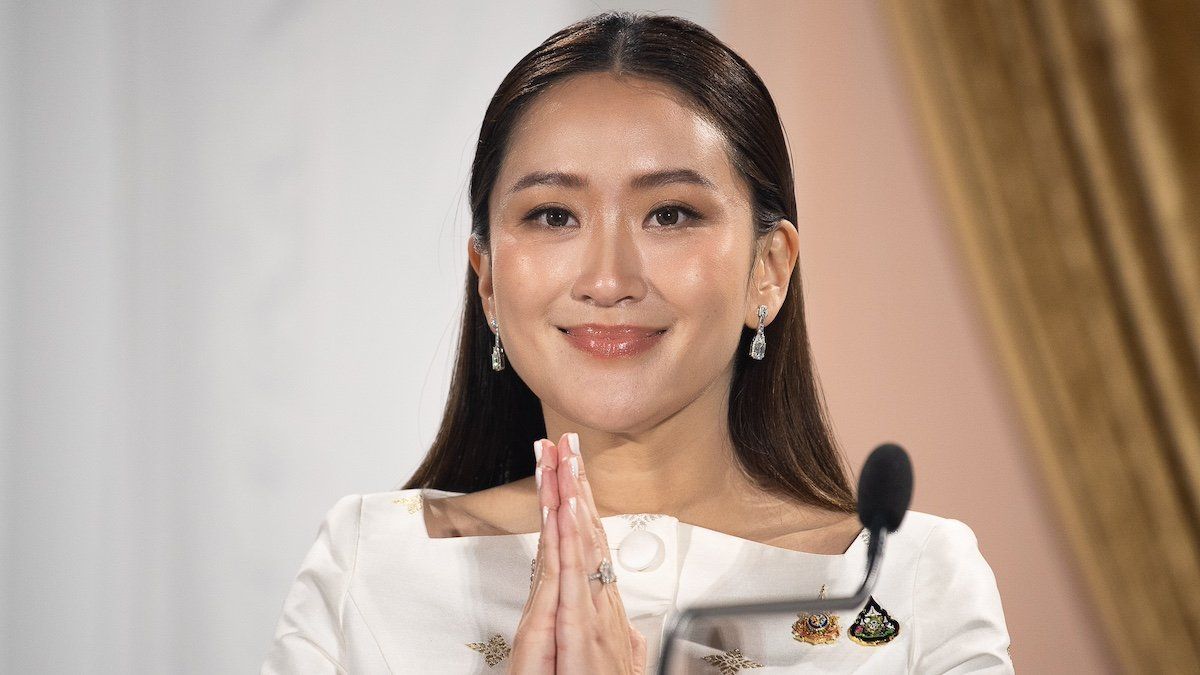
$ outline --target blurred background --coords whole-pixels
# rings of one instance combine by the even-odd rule
[[[0,440],[0,671],[16,673],[224,673],[256,671],[268,648],[284,597],[327,509],[342,495],[390,490],[407,480],[434,436],[448,383],[466,263],[468,169],[485,105],[508,68],[554,31],[602,9],[628,9],[682,15],[710,29],[759,70],[785,118],[797,180],[803,288],[816,363],[838,437],[854,467],[880,442],[896,441],[911,451],[917,474],[914,508],[962,520],[973,528],[1000,587],[1019,672],[1193,672],[1200,648],[1200,242],[1197,195],[1200,178],[1200,4],[1181,0],[993,1],[366,2],[49,0],[0,3]]]

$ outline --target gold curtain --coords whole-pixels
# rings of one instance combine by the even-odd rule
[[[1130,672],[1195,672],[1200,654],[1200,4],[1194,0],[888,0],[888,17],[903,56],[952,220],[1029,435],[1100,615],[1096,625],[1058,625],[1063,641],[1103,625],[1116,655]]]

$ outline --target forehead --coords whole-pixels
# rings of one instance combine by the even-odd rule
[[[689,108],[681,93],[667,85],[639,78],[625,77],[619,79],[609,73],[587,73],[561,81],[538,96],[522,116],[512,134],[493,194],[504,200],[508,190],[518,179],[532,171],[561,171],[581,174],[593,187],[620,189],[627,187],[629,177],[654,170],[684,168],[695,170],[713,182],[721,192],[740,194],[740,181],[729,159],[727,140],[718,128]]]

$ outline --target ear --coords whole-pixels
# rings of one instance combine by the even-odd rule
[[[760,241],[759,250],[754,262],[748,294],[748,304],[745,324],[752,329],[758,329],[758,306],[765,305],[768,311],[764,325],[771,322],[785,300],[793,269],[798,258],[799,240],[798,233],[794,225],[786,219],[781,219],[774,231],[767,235]]]
[[[478,277],[478,291],[485,315],[490,325],[492,319],[495,315],[494,294],[492,280],[490,255],[486,248],[481,247],[476,237],[473,233],[468,239],[467,245],[469,262]]]

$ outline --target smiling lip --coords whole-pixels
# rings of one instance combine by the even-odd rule
[[[573,347],[598,358],[612,358],[630,356],[642,353],[657,344],[666,330],[651,327],[630,325],[583,324],[559,329]]]

